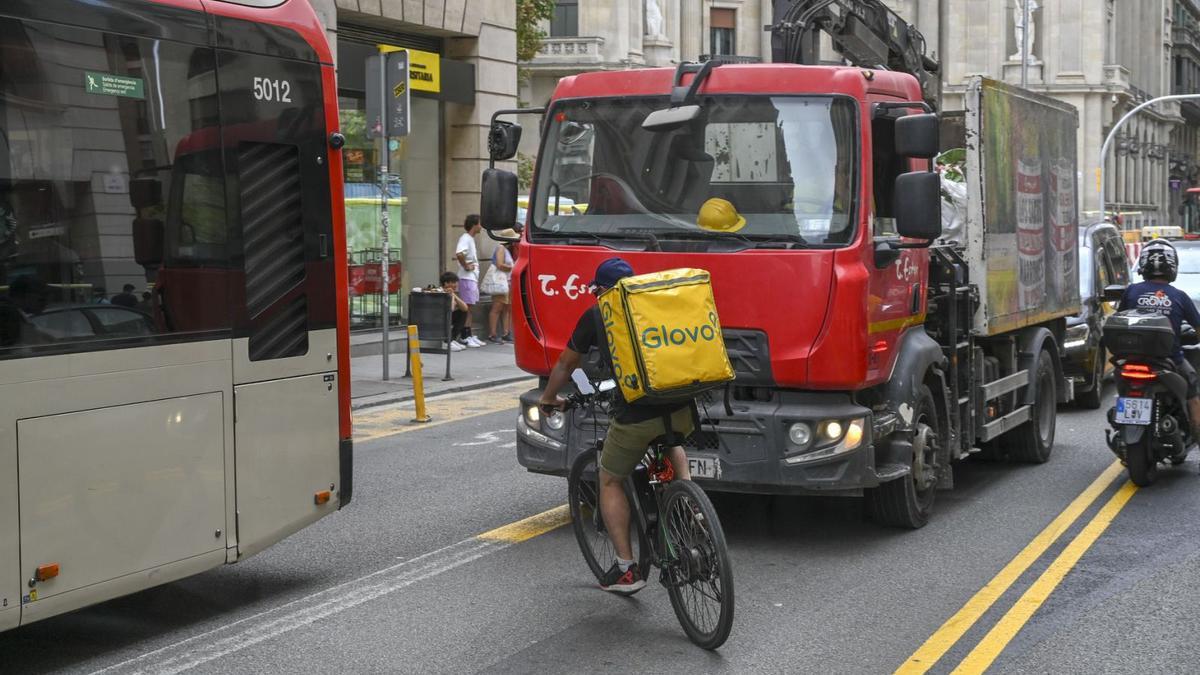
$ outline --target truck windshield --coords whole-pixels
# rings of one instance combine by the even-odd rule
[[[683,128],[653,132],[641,129],[646,115],[669,105],[667,97],[613,98],[562,101],[552,109],[537,173],[536,195],[531,222],[533,238],[596,240],[654,236],[659,239],[734,238],[745,246],[784,243],[794,246],[841,246],[853,239],[856,106],[851,100],[842,97],[726,95],[701,97],[702,116]],[[575,208],[554,210],[554,203],[571,199]]]

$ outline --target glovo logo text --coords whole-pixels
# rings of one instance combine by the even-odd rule
[[[657,349],[672,346],[683,346],[690,343],[694,344],[703,341],[712,342],[718,337],[718,322],[715,313],[710,312],[708,316],[708,323],[699,326],[673,327],[662,325],[645,329],[641,334],[640,339],[643,346],[648,349]]]
[[[605,333],[605,337],[609,348],[609,352],[614,379],[619,382],[623,381],[624,369],[615,348],[615,337],[613,328],[615,324],[612,305],[608,303],[602,303],[601,307],[602,321]],[[627,387],[636,388],[636,380],[632,383],[626,383]]]

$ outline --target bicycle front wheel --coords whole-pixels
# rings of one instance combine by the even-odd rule
[[[723,531],[714,507],[703,490],[691,481],[676,480],[667,487],[662,504],[662,535],[665,541],[664,579],[675,614],[692,642],[705,649],[716,649],[726,641],[732,628],[734,613],[734,582]]]
[[[579,455],[572,464],[568,479],[568,503],[574,532],[584,558],[598,582],[616,560],[615,550],[601,514],[599,503],[598,474],[596,461],[598,456],[594,450],[589,449]],[[645,540],[645,533],[632,521],[630,529],[634,558],[637,562],[643,576],[648,574],[649,548]],[[624,489],[632,515],[634,507],[627,480]]]

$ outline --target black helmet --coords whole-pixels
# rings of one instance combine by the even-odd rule
[[[1178,269],[1178,259],[1175,247],[1166,240],[1157,239],[1149,242],[1143,246],[1138,260],[1137,270],[1145,279],[1156,278],[1164,278],[1168,283],[1176,280]]]

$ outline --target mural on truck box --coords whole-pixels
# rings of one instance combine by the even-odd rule
[[[984,220],[988,233],[984,239],[987,264],[987,299],[989,332],[995,333],[1063,315],[1078,303],[1077,230],[1078,226],[1077,193],[1078,182],[1075,169],[1077,116],[1066,110],[1046,105],[1018,89],[985,79],[980,89],[982,117],[980,147],[983,170]]]

